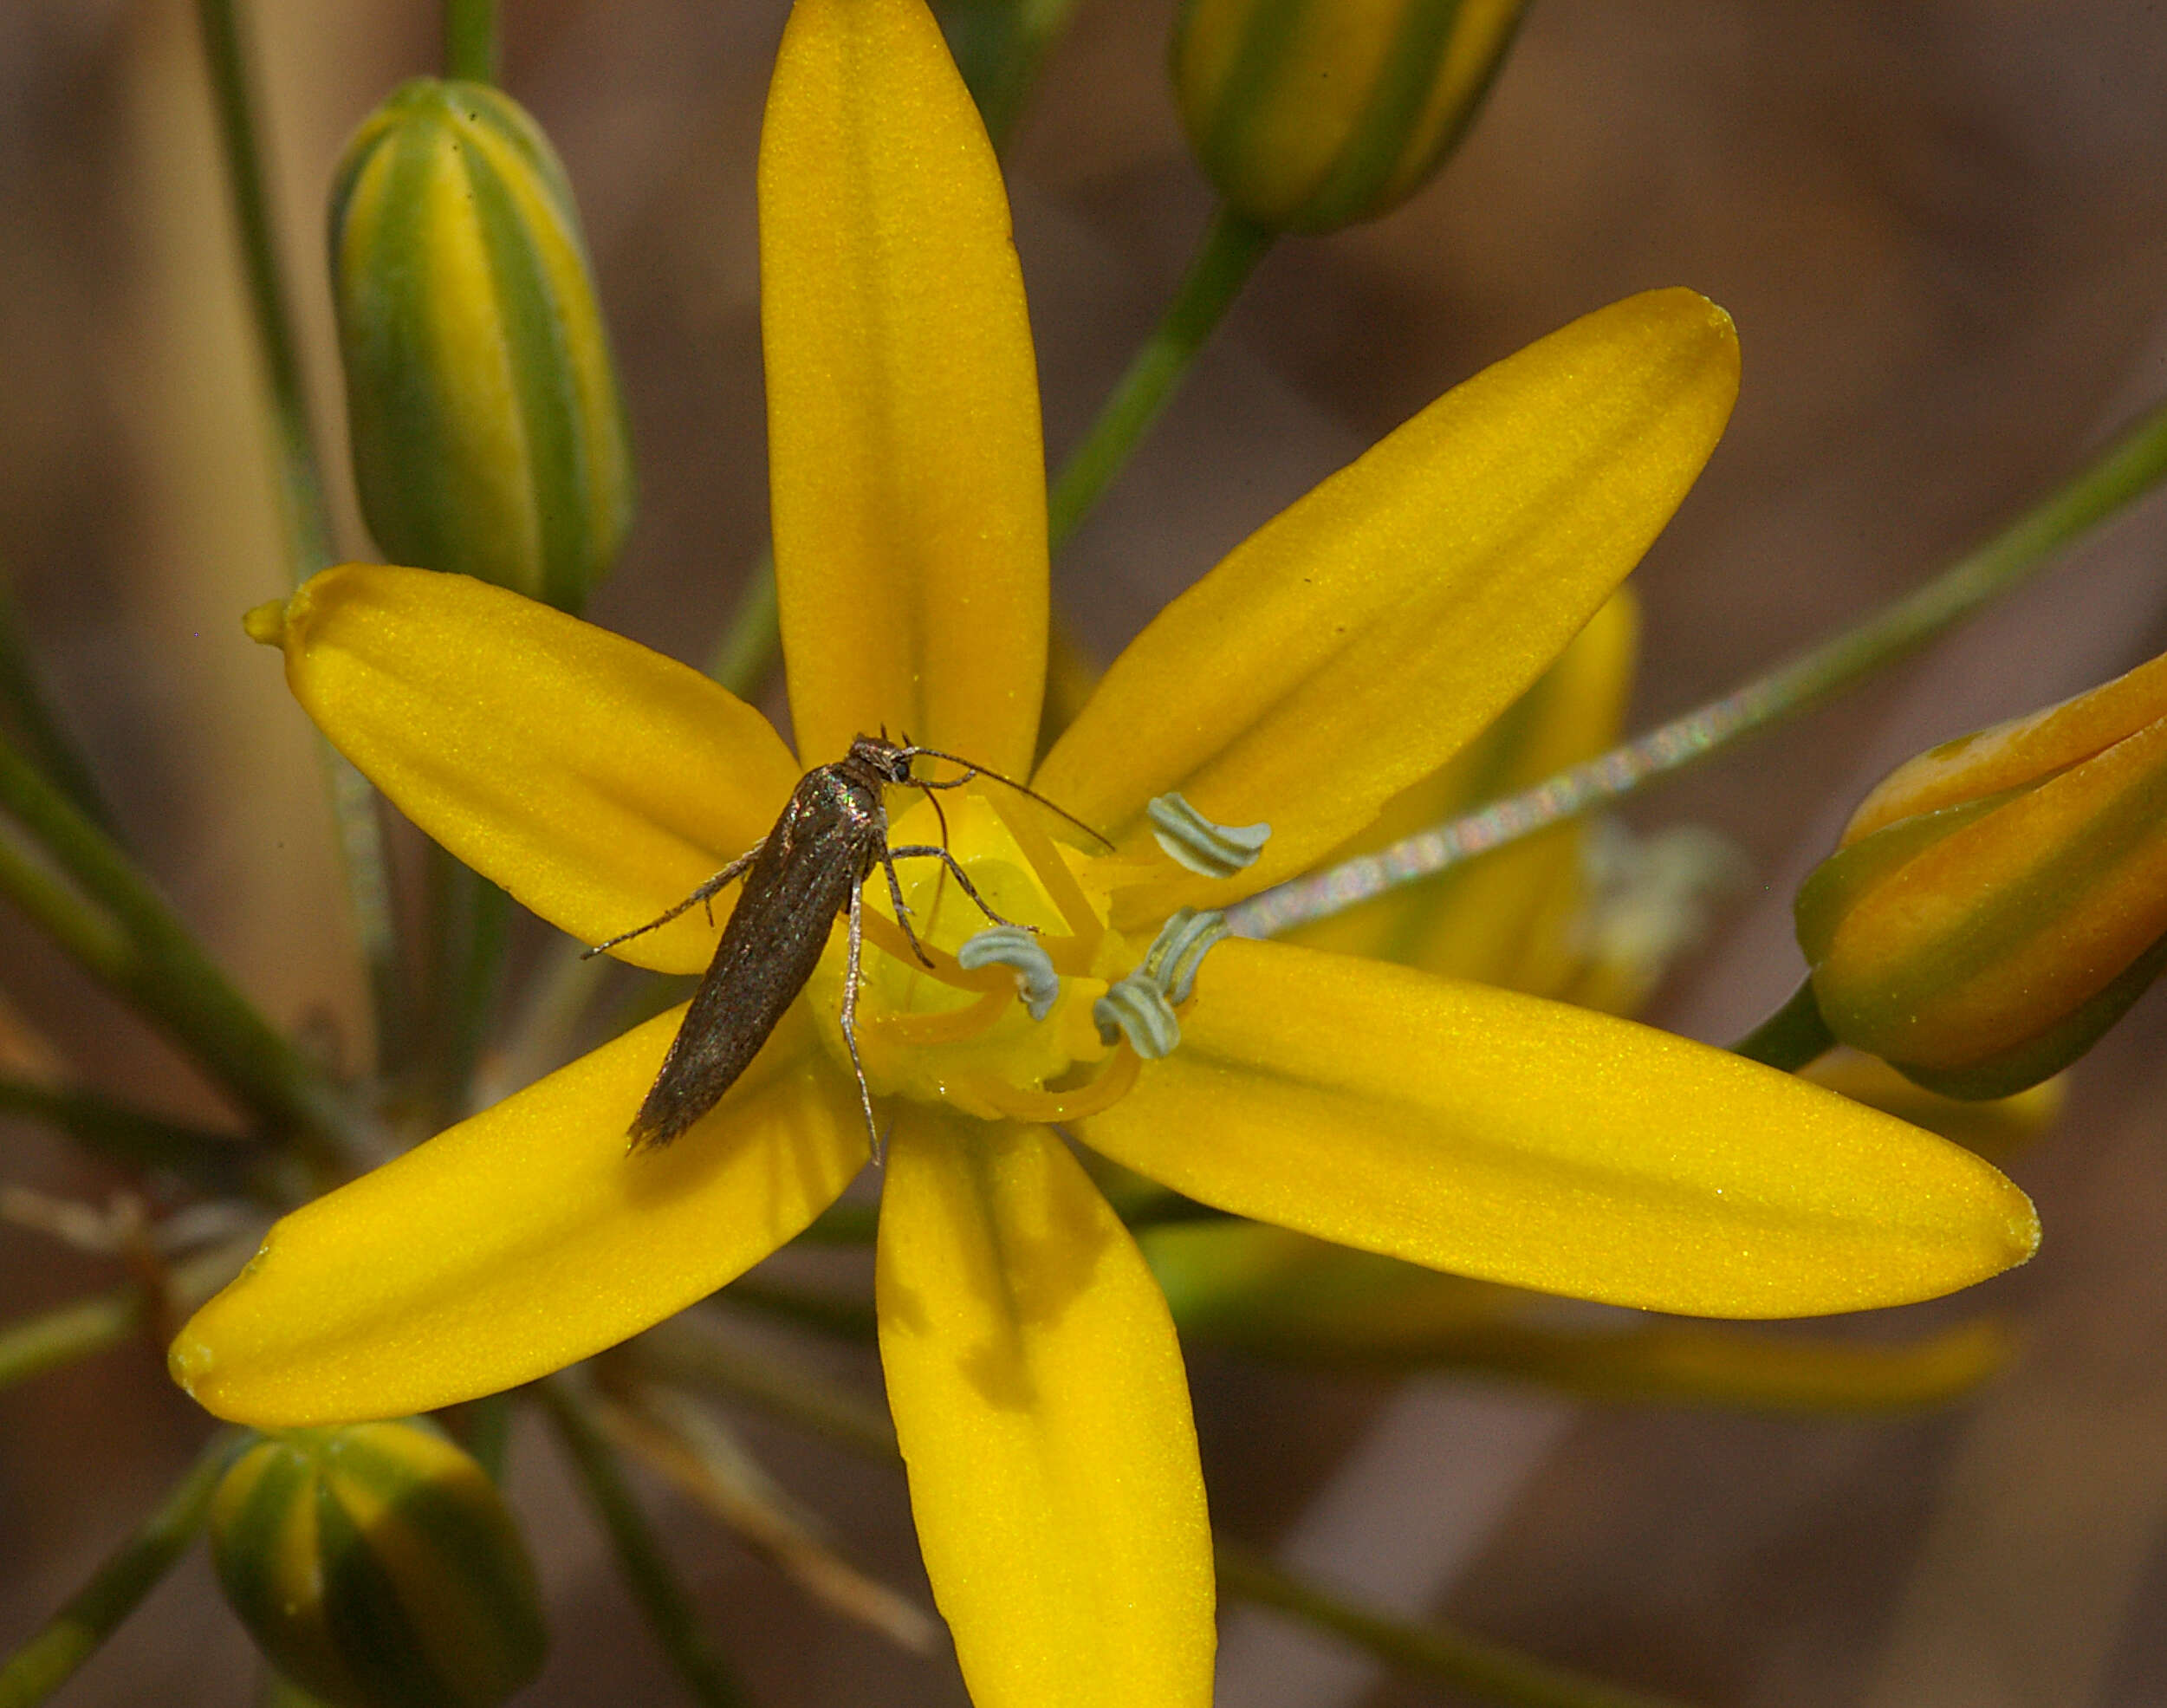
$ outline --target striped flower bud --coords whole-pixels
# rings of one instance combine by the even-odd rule
[[[488,86],[423,79],[405,84],[365,121],[348,146],[334,181],[329,224],[331,274],[346,380],[354,464],[363,512],[381,551],[401,564],[472,575],[572,610],[611,564],[632,518],[633,476],[623,412],[570,187],[542,132],[515,102]]]
[[[2153,981],[2167,961],[2167,656],[2066,703],[1936,748],[1895,771],[1859,808],[1835,854],[1809,878],[1797,896],[1796,923],[1823,1017],[1836,1037],[1887,1061],[1917,1082],[1951,1096],[2001,1097],[2040,1081],[2081,1055]]]
[[[1172,44],[1172,71],[1184,126],[1207,173],[1234,210],[1270,230],[1327,231],[1384,213],[1420,188],[1468,129],[1514,36],[1525,0],[1184,0]]]
[[[539,1670],[546,1643],[533,1571],[509,1510],[482,1467],[423,1419],[292,1431],[257,1442],[225,1474],[210,1516],[213,1559],[229,1602],[271,1662],[294,1683],[338,1708],[427,1703],[447,1708],[483,1708],[508,1698]]]

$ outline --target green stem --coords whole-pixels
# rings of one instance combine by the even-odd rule
[[[780,1285],[756,1277],[741,1277],[730,1285],[728,1295],[732,1302],[840,1339],[865,1345],[875,1344],[878,1335],[877,1314],[871,1300],[851,1299]]]
[[[334,529],[316,451],[303,371],[279,255],[264,166],[262,133],[244,28],[236,0],[198,0],[198,20],[238,239],[249,308],[269,396],[290,581],[296,587],[335,560]],[[382,829],[373,790],[343,757],[320,745],[357,934],[368,971],[380,1055],[403,1060],[405,990]]]
[[[1801,712],[1906,655],[2020,583],[2063,549],[2156,487],[2167,474],[2167,406],[2162,405],[2121,434],[2084,468],[2003,530],[1928,583],[1830,640],[1798,656],[1746,686],[1514,796],[1255,898],[1229,912],[1229,923],[1242,934],[1267,936],[1333,914],[1633,793]]]
[[[1071,19],[1077,0],[944,0],[937,8],[948,31],[955,55],[996,151],[1005,151],[1025,108],[1046,56]]]
[[[810,1370],[777,1358],[769,1348],[741,1340],[709,1313],[685,1312],[644,1333],[630,1348],[641,1372],[675,1386],[700,1387],[759,1408],[868,1458],[894,1461],[899,1457],[892,1425],[884,1410]]]
[[[237,231],[250,309],[271,399],[292,575],[295,586],[334,561],[333,529],[315,446],[299,345],[291,321],[263,164],[264,153],[245,29],[235,0],[198,0],[198,18]]]
[[[512,912],[511,899],[500,888],[432,842],[429,851],[431,885],[431,1023],[425,1032],[427,1093],[435,1122],[440,1126],[464,1116],[470,1105],[474,1068],[487,1036],[501,987]]]
[[[497,6],[495,0],[444,0],[444,72],[447,78],[490,84],[498,81],[499,57]]]
[[[29,1708],[49,1697],[93,1654],[174,1565],[202,1527],[217,1483],[244,1437],[241,1432],[226,1431],[215,1437],[159,1507],[44,1627],[0,1666],[0,1708]]]
[[[550,941],[516,1016],[507,1028],[508,1043],[490,1064],[490,1081],[503,1095],[522,1088],[572,1059],[587,1016],[617,963],[606,956],[586,957],[578,943],[561,936]]]
[[[1084,438],[1059,472],[1048,497],[1049,544],[1056,550],[1072,535],[1166,406],[1193,359],[1270,247],[1275,234],[1223,206],[1214,218],[1203,245],[1157,328],[1139,352]]]
[[[1671,1699],[1605,1683],[1442,1626],[1406,1623],[1360,1609],[1289,1575],[1262,1556],[1223,1541],[1216,1548],[1219,1582],[1224,1593],[1292,1614],[1304,1622],[1330,1631],[1407,1674],[1515,1708],[1678,1708]]]
[[[84,969],[159,1025],[249,1109],[302,1143],[323,1166],[335,1170],[347,1161],[339,1141],[354,1136],[346,1110],[309,1062],[261,1018],[202,951],[163,900],[112,841],[12,750],[0,744],[0,808],[31,835],[78,889],[63,884],[15,848],[0,844],[0,887],[45,928]]]
[[[0,704],[10,716],[28,757],[94,822],[118,839],[117,827],[88,763],[52,710],[38,673],[30,659],[11,588],[0,581]]]
[[[0,1328],[0,1389],[95,1354],[129,1340],[151,1321],[144,1287],[133,1285],[96,1295]],[[177,1310],[192,1310],[234,1277],[255,1247],[253,1240],[244,1246],[224,1245],[173,1267],[166,1288]]]
[[[646,1516],[635,1500],[617,1454],[590,1415],[586,1402],[560,1374],[532,1385],[614,1547],[631,1589],[663,1649],[697,1700],[710,1708],[741,1708],[747,1699],[699,1626],[691,1601]]]
[[[64,1133],[101,1156],[136,1169],[167,1171],[215,1195],[269,1198],[276,1196],[264,1148],[232,1133],[170,1121],[82,1090],[49,1088],[0,1075],[0,1113],[35,1120]]]
[[[1811,979],[1804,980],[1783,1005],[1731,1048],[1733,1052],[1787,1072],[1796,1072],[1836,1047],[1838,1042],[1830,1031],[1819,1008]]]
[[[752,700],[761,692],[779,656],[779,607],[773,549],[764,546],[747,572],[734,608],[711,657],[707,674],[741,699]]]
[[[0,1387],[4,1387],[94,1355],[130,1339],[146,1319],[145,1301],[140,1288],[127,1287],[83,1299],[0,1328]]]

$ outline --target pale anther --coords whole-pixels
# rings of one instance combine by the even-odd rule
[[[1180,1041],[1179,1023],[1157,981],[1141,968],[1113,983],[1093,1004],[1093,1014],[1102,1043],[1113,1044],[1125,1036],[1139,1057],[1155,1061],[1171,1053]]]
[[[1001,925],[982,930],[965,941],[956,952],[957,964],[967,971],[994,964],[1006,965],[1016,974],[1019,997],[1033,1023],[1044,1021],[1060,995],[1060,980],[1048,955],[1033,933],[1016,925]]]
[[[1267,822],[1242,827],[1223,826],[1205,818],[1177,790],[1153,798],[1145,807],[1155,840],[1164,853],[1184,867],[1205,878],[1229,878],[1254,864],[1272,832]]]
[[[1149,1060],[1162,1058],[1178,1045],[1180,1034],[1174,1005],[1189,1000],[1202,959],[1210,948],[1230,934],[1221,912],[1183,907],[1167,919],[1136,970],[1114,982],[1094,1004],[1092,1013],[1102,1042],[1110,1044],[1125,1036],[1139,1056]]]
[[[1203,958],[1211,947],[1231,934],[1222,911],[1182,907],[1166,920],[1147,952],[1142,967],[1155,977],[1171,1003],[1178,1006],[1189,999]]]

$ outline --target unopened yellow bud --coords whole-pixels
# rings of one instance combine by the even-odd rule
[[[1185,0],[1173,36],[1172,69],[1184,126],[1205,170],[1235,211],[1270,230],[1327,231],[1384,213],[1420,188],[1468,129],[1515,32],[1525,0]]]
[[[1892,773],[1857,811],[1837,853],[1808,879],[1797,897],[1797,925],[1822,1016],[1837,1038],[1885,1060],[1918,1083],[1951,1096],[2001,1097],[2041,1081],[2082,1055],[2151,983],[2167,962],[2167,657],[2064,704],[1936,748]]]
[[[404,85],[364,123],[348,146],[334,180],[329,221],[331,274],[346,380],[354,471],[366,520],[384,554],[402,564],[473,575],[573,610],[612,562],[632,518],[633,475],[616,380],[570,187],[541,128],[510,99],[488,86],[422,79]]]
[[[337,1708],[373,1708],[425,1702],[447,1708],[492,1708],[526,1684],[540,1668],[546,1643],[533,1570],[507,1507],[482,1467],[425,1419],[292,1431],[261,1441],[233,1464],[214,1498],[210,1527],[214,1562],[229,1601],[274,1666],[297,1685]]]

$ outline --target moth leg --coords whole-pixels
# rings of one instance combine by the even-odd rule
[[[882,1163],[884,1148],[871,1103],[869,1088],[862,1067],[854,1027],[862,951],[862,893],[854,887],[851,893],[848,919],[846,981],[841,1003],[840,1028],[853,1068],[869,1140],[872,1160],[877,1167]]]
[[[890,891],[897,920],[917,957],[924,965],[930,968],[934,964],[922,945],[911,922],[911,913],[904,898],[893,863],[892,853],[884,849],[880,856]]]
[[[1020,925],[996,912],[977,891],[963,867],[946,848],[930,845],[914,845],[886,850],[881,858],[888,867],[891,886],[897,885],[892,865],[895,860],[906,857],[933,857],[941,860],[956,878],[969,898],[989,920],[997,925],[1015,926],[1036,933],[1036,926]]]
[[[766,839],[762,839],[696,888],[690,895],[659,916],[639,927],[618,935],[582,951],[581,959],[590,958],[615,946],[651,932],[682,915],[696,905],[709,903],[711,923],[711,899],[730,882],[743,874],[761,851]]]

